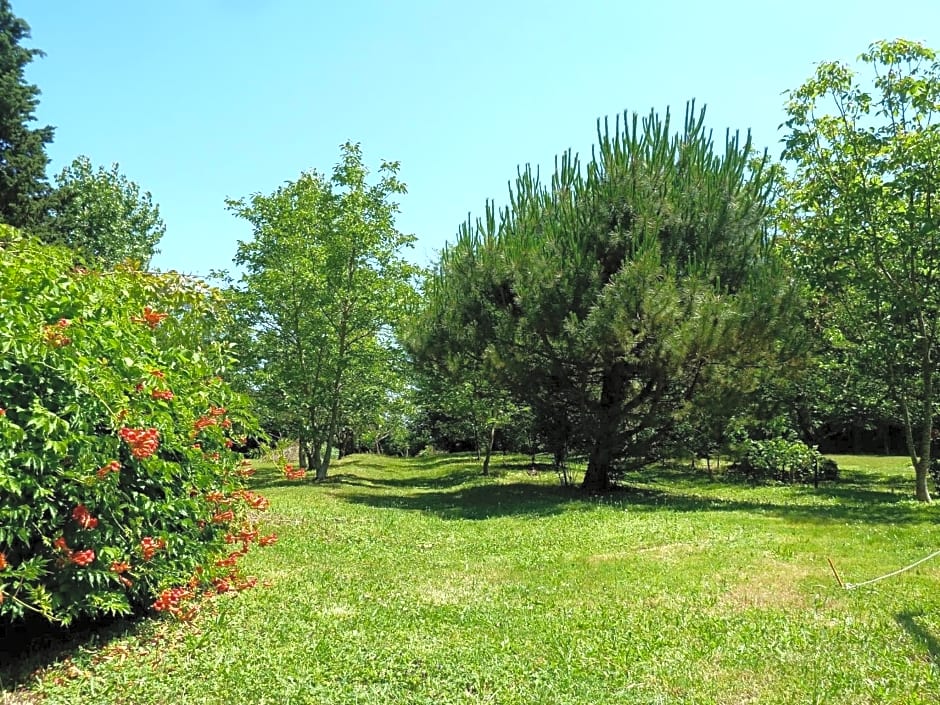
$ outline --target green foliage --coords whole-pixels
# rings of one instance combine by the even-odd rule
[[[831,481],[838,479],[838,468],[835,462],[825,458],[815,449],[800,441],[783,438],[774,438],[767,440],[755,440],[747,439],[734,447],[735,461],[734,471],[752,481],[759,482],[773,481],[789,483],[800,482],[811,482],[815,479]]]
[[[927,479],[940,353],[940,211],[937,207],[937,156],[940,152],[940,132],[937,127],[940,98],[940,64],[933,50],[912,41],[876,42],[859,58],[870,72],[868,78],[860,77],[849,66],[833,62],[820,63],[814,76],[789,95],[785,157],[793,161],[793,177],[786,183],[784,228],[792,235],[792,251],[804,275],[815,287],[818,306],[829,311],[826,322],[843,338],[866,376],[881,381],[898,407],[915,473],[917,499],[928,501]]]
[[[149,192],[142,192],[139,186],[119,172],[118,164],[113,164],[109,171],[100,166],[96,171],[87,157],[81,155],[55,177],[56,186],[49,198],[50,219],[44,228],[47,241],[70,247],[93,259],[102,267],[111,267],[126,260],[131,260],[146,268],[155,252],[157,244],[165,232],[165,226]]]
[[[39,89],[26,81],[25,72],[29,63],[35,58],[43,55],[40,50],[26,48],[20,44],[31,35],[28,23],[13,14],[9,0],[0,0],[0,222],[23,228],[37,228],[43,220],[44,199],[49,190],[44,171],[48,162],[44,146],[53,140],[53,127],[30,128],[38,102]]]
[[[341,431],[346,433],[346,442],[340,446],[345,455],[357,448],[365,448],[377,453],[386,452],[403,455],[410,454],[412,441],[409,426],[415,413],[413,389],[410,383],[411,371],[401,349],[389,341],[381,346],[376,340],[368,366],[368,375],[355,380],[355,384],[348,385],[348,393],[343,401],[341,412]]]
[[[441,367],[430,351],[421,347],[419,332],[411,331],[407,343],[410,348],[415,369],[413,394],[416,406],[412,429],[424,442],[439,449],[452,450],[474,448],[485,463],[493,449],[492,444],[498,431],[504,438],[512,427],[517,431],[509,435],[523,438],[524,442],[515,447],[528,449],[531,424],[524,410],[514,403],[511,395],[486,375],[485,369],[475,365],[466,357],[451,357],[446,366]]]
[[[415,239],[398,231],[393,223],[399,207],[392,199],[407,190],[397,176],[399,165],[383,161],[378,182],[370,185],[359,145],[346,143],[331,178],[312,170],[270,194],[229,201],[230,210],[253,225],[254,239],[239,244],[236,262],[245,269],[240,288],[232,293],[243,312],[243,324],[248,333],[244,346],[254,362],[245,379],[269,426],[300,439],[302,453],[321,479],[326,476],[342,422],[356,417],[365,397],[377,402],[375,390],[398,356],[391,330],[414,304],[417,268],[405,261],[400,252]]]
[[[126,613],[138,605],[149,604],[160,589],[187,581],[196,568],[224,550],[222,539],[232,521],[208,495],[214,491],[228,497],[239,487],[235,456],[227,448],[231,437],[251,430],[254,425],[242,399],[220,378],[232,364],[230,352],[218,343],[218,293],[200,282],[172,274],[153,275],[131,268],[102,273],[73,267],[73,252],[38,244],[7,229],[0,234],[0,559],[0,622],[19,618],[29,610],[64,624],[78,617]]]
[[[778,326],[793,305],[793,292],[772,249],[766,228],[774,176],[767,157],[755,155],[749,139],[730,134],[717,150],[699,112],[690,105],[683,125],[674,133],[670,116],[628,117],[601,128],[593,158],[583,166],[569,153],[558,160],[549,184],[529,169],[522,170],[510,195],[510,206],[498,212],[489,204],[484,217],[461,226],[456,244],[444,251],[436,276],[428,284],[428,303],[419,324],[418,348],[445,368],[472,369],[510,391],[517,404],[531,409],[535,431],[558,459],[572,449],[586,452],[590,458],[584,486],[605,490],[620,462],[649,458],[653,444],[674,422],[676,414],[722,365],[748,367],[771,355]]]

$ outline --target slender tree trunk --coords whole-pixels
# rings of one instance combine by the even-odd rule
[[[325,445],[322,458],[317,468],[316,480],[320,481],[326,479],[332,458],[332,454],[339,415],[340,398],[342,371],[338,372],[334,388],[329,420],[325,437]]]
[[[332,433],[328,432],[324,446],[323,455],[317,467],[316,479],[319,481],[326,479],[332,458],[333,444]],[[330,424],[331,430],[335,422]]]
[[[348,453],[348,428],[344,427],[338,434],[337,439],[337,443],[338,459],[343,459]]]
[[[922,359],[922,374],[923,396],[921,412],[922,421],[921,442],[919,463],[915,467],[916,499],[923,502],[930,502],[931,500],[927,482],[929,475],[932,445],[933,423],[933,371],[931,362],[932,352],[929,342],[925,340],[923,344]]]
[[[317,468],[317,480],[324,480],[327,476],[328,471],[331,460],[338,419],[340,400],[340,394],[342,387],[342,367],[336,374],[333,392],[333,396],[328,424],[325,436],[325,449],[321,460]],[[345,348],[345,333],[341,333],[340,339],[341,347]]]
[[[338,415],[344,370],[348,363],[347,358],[349,343],[349,328],[353,305],[351,300],[347,299],[344,303],[339,324],[337,328],[337,344],[336,369],[333,384],[330,415],[325,437],[325,447],[322,459],[317,468],[317,481],[326,479],[332,456],[332,452],[337,430]],[[347,263],[346,280],[346,288],[347,296],[351,296],[354,289],[354,281],[357,268],[357,257],[355,250],[350,253]]]
[[[488,441],[486,447],[485,456],[483,462],[482,475],[487,476],[489,475],[489,470],[492,452],[494,445],[496,429],[496,425],[494,423],[490,429]]]
[[[308,451],[307,440],[305,436],[301,435],[298,439],[298,467],[305,469],[309,467],[308,456]]]
[[[889,359],[889,385],[893,390],[901,408],[905,443],[915,472],[915,496],[918,501],[931,502],[927,481],[929,471],[931,452],[931,438],[933,430],[933,370],[931,362],[932,352],[931,344],[926,334],[926,324],[921,313],[919,322],[921,335],[921,353],[920,368],[922,387],[922,400],[920,424],[921,436],[919,449],[915,440],[913,431],[914,425],[907,396],[894,374],[894,368]]]
[[[930,461],[930,435],[932,431],[932,413],[928,414],[924,421],[924,428],[922,432],[920,450],[920,457],[918,457],[918,450],[913,433],[913,424],[908,404],[906,398],[902,396],[901,403],[904,425],[905,441],[915,474],[915,496],[918,501],[931,502],[927,481]]]
[[[924,438],[928,447],[926,451],[923,451],[918,463],[915,467],[916,499],[923,502],[931,502],[931,498],[928,486],[928,480],[930,472],[931,453],[929,447],[929,436],[925,433]]]
[[[318,435],[307,441],[307,451],[308,469],[315,470],[320,466],[320,454],[321,442]]]
[[[333,445],[329,439],[328,439],[325,444],[322,457],[317,467],[316,479],[319,481],[326,479],[330,463],[332,459]]]

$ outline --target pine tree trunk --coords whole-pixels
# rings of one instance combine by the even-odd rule
[[[582,485],[583,489],[592,492],[598,492],[610,489],[612,485],[613,464],[619,444],[620,430],[620,409],[624,394],[626,379],[626,368],[623,362],[615,362],[604,375],[594,431],[594,438],[587,468]]]
[[[602,439],[598,438],[593,444],[588,465],[582,484],[582,489],[592,492],[598,492],[608,490],[611,486],[611,477],[612,467],[610,451]]]

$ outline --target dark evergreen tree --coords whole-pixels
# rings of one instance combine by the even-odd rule
[[[602,124],[594,156],[584,167],[570,153],[562,156],[548,185],[529,169],[521,170],[504,211],[488,207],[484,217],[461,228],[456,244],[444,252],[436,277],[428,281],[428,302],[420,329],[427,354],[480,360],[486,373],[512,391],[517,402],[531,409],[536,430],[549,450],[562,460],[570,448],[588,455],[585,489],[604,490],[625,461],[644,461],[680,411],[715,370],[756,364],[773,348],[774,326],[792,306],[791,290],[766,234],[774,174],[766,155],[754,155],[750,141],[731,133],[717,150],[703,124],[704,114],[689,107],[683,127],[674,134],[668,116],[628,117],[610,130]]]
[[[53,127],[47,127],[31,128],[40,90],[25,80],[25,68],[35,57],[44,55],[41,50],[22,47],[21,42],[30,37],[30,26],[23,20],[14,15],[8,0],[0,0],[0,221],[27,230],[36,230],[43,221],[44,201],[49,189],[45,174],[48,159],[44,146],[53,139]]]

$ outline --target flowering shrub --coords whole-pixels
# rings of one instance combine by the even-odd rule
[[[259,540],[244,523],[249,510],[263,509],[267,501],[242,489],[244,470],[226,442],[255,428],[244,401],[221,379],[232,360],[217,334],[221,308],[218,293],[201,282],[174,273],[154,274],[128,269],[100,273],[74,267],[71,251],[39,245],[0,225],[0,533],[0,622],[16,620],[31,610],[62,624],[81,616],[128,613],[136,606],[149,606],[181,616],[192,615],[192,595],[253,585],[234,574],[226,536],[248,532],[240,551]]]
[[[306,470],[299,468],[294,468],[291,464],[286,464],[283,469],[284,474],[286,479],[293,480],[304,479],[306,476]]]

